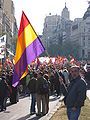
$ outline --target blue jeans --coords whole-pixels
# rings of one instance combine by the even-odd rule
[[[67,112],[68,120],[78,120],[80,114],[81,108],[80,107],[78,108],[74,111],[73,112],[72,108],[67,108]]]
[[[35,93],[31,93],[31,105],[30,112],[36,112],[35,108],[36,102],[36,94]]]

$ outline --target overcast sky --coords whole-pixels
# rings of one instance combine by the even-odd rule
[[[84,14],[87,9],[88,5],[88,0],[13,0],[15,8],[15,15],[17,22],[19,28],[21,18],[22,10],[24,11],[34,28],[37,33],[37,34],[41,34],[43,29],[44,19],[47,15],[49,15],[50,12],[53,15],[61,15],[61,12],[62,10],[65,6],[65,1],[66,3],[66,4],[68,8],[68,9],[70,12],[70,19],[73,20],[75,19],[73,18],[79,18],[83,17]]]

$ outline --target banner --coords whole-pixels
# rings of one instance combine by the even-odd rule
[[[2,35],[4,36],[0,37],[0,59],[4,58],[4,57],[6,53],[6,35]]]

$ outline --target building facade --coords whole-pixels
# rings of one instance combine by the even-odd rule
[[[75,18],[74,21],[71,21],[70,18],[70,13],[67,7],[66,8],[66,4],[65,2],[65,7],[63,9],[61,13],[61,17],[60,15],[52,15],[46,16],[44,24],[44,26],[42,38],[44,43],[46,47],[46,50],[50,45],[51,44],[58,44],[62,45],[66,43],[67,41],[68,43],[71,42],[72,44],[73,49],[74,47],[75,52],[77,51],[78,53],[76,54],[79,60],[80,59],[90,59],[90,1],[89,4],[89,8],[88,6],[87,10],[84,15],[83,18]]]
[[[53,15],[49,14],[49,16],[46,16],[44,24],[43,35],[42,39],[43,39],[44,44],[46,48],[50,46],[50,44],[53,44],[51,43],[56,44],[58,43],[57,38],[57,27],[60,20],[60,16],[56,15]]]
[[[62,11],[61,16],[59,15],[51,15],[51,13],[48,17],[47,15],[44,22],[43,37],[44,38],[42,38],[47,49],[51,44],[56,44],[60,45],[58,44],[62,45],[64,43],[62,42],[68,41],[70,40],[71,30],[71,25],[72,21],[70,19],[70,13],[67,7],[66,8],[66,4],[65,2],[65,6],[63,10]]]
[[[62,33],[62,39],[63,43],[67,41],[70,41],[71,29],[72,21],[70,19],[70,13],[67,7],[66,8],[66,4],[65,2],[65,6],[62,11],[61,16],[61,20],[60,24],[61,22],[61,27],[59,31],[63,32]]]
[[[14,5],[12,0],[0,0],[0,36],[1,36],[5,34],[6,34],[6,38],[7,40],[6,39],[7,48],[11,49],[9,50],[14,50],[15,46],[13,43],[13,40],[16,40],[14,38],[16,34],[17,36],[17,32],[18,28],[17,30],[17,25],[15,17],[15,12]]]
[[[79,46],[78,50],[79,48],[79,59],[90,59],[90,3],[89,6],[87,9],[87,10],[84,15],[83,18],[79,18],[75,19],[73,23],[72,22],[71,36],[71,40],[74,44],[78,44]]]

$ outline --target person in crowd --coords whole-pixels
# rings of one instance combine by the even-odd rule
[[[85,76],[86,72],[84,68],[85,67],[80,67],[79,73],[80,71],[80,76],[85,79]]]
[[[14,87],[12,86],[13,74],[12,70],[11,70],[8,75],[8,79],[7,77],[8,81],[8,83],[10,86],[12,90],[12,93],[10,95],[10,100],[11,104],[16,104],[19,100],[19,95],[18,86]]]
[[[61,94],[60,88],[59,75],[58,71],[55,70],[54,76],[55,80],[54,79],[56,93],[57,97]]]
[[[69,86],[67,88],[67,93],[64,99],[64,102],[66,106],[67,110],[67,112],[68,120],[78,120],[81,110],[81,107],[84,106],[84,102],[86,98],[86,84],[85,80],[80,77],[79,70],[80,69],[79,66],[73,65],[70,69],[71,77],[72,75],[72,80],[70,82]]]
[[[32,115],[36,113],[36,107],[35,109],[36,103],[36,85],[37,77],[37,73],[35,72],[33,72],[33,76],[30,80],[28,84],[29,92],[30,90],[31,100],[30,113]]]
[[[46,115],[47,112],[46,107],[47,106],[46,95],[48,92],[48,84],[47,80],[43,77],[44,74],[40,71],[38,74],[37,82],[36,86],[37,96],[36,101],[37,99],[37,114],[35,115],[39,116]],[[42,108],[42,109],[41,110],[41,108]]]
[[[54,94],[55,86],[54,82],[55,83],[54,73],[52,71],[49,79],[50,83],[50,93],[51,95]]]
[[[65,86],[63,85],[67,85],[65,83],[65,78],[62,71],[63,67],[60,71],[59,69],[59,81],[63,81],[61,82],[60,83],[60,97],[61,95],[65,96],[66,92],[64,88]],[[63,83],[63,84],[62,85],[62,83]]]
[[[62,71],[63,76],[64,74],[65,84],[67,86],[68,86],[70,82],[69,81],[69,73],[66,67],[65,66],[63,70]]]
[[[86,66],[85,79],[87,83],[87,89],[90,89],[90,64],[87,64]]]
[[[7,110],[6,109],[6,105],[7,99],[10,94],[10,87],[7,82],[6,80],[6,76],[5,73],[2,73],[2,77],[0,81],[0,104],[1,108],[0,112]]]
[[[48,74],[44,74],[44,79],[48,80],[47,81],[48,87],[48,89],[45,95],[46,103],[46,113],[48,113],[49,109],[49,96],[50,84],[49,78]]]

